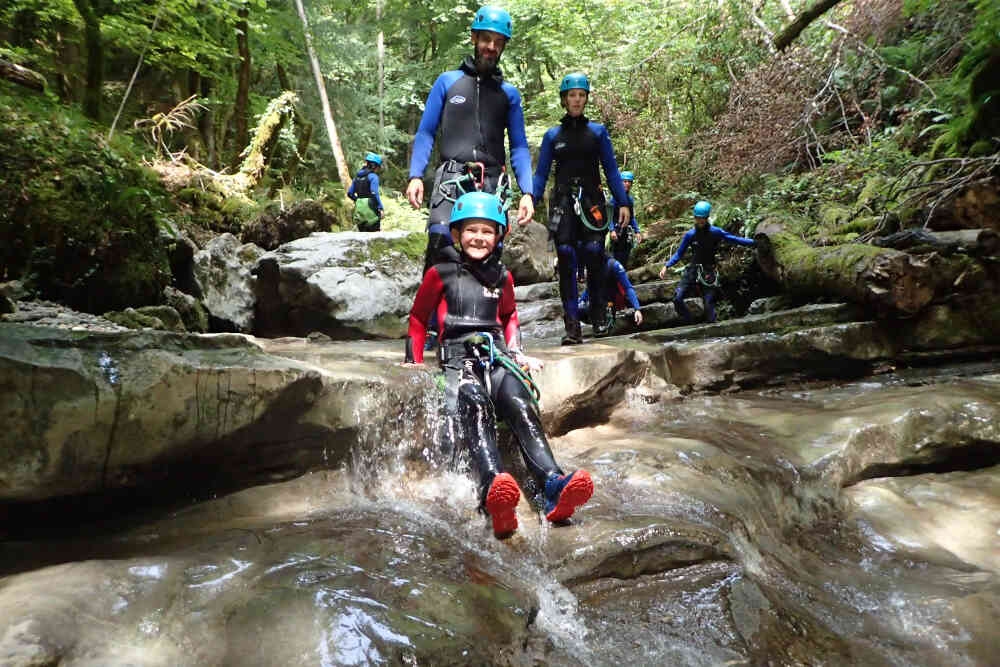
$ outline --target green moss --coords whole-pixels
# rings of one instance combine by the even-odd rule
[[[411,260],[418,263],[423,263],[427,242],[426,234],[419,232],[412,232],[401,238],[396,239],[374,238],[367,244],[370,259],[379,264],[390,258],[396,253],[401,253]]]
[[[73,111],[43,97],[23,97],[0,85],[0,187],[0,277],[6,280],[20,278],[34,294],[90,312],[159,302],[170,277],[165,248],[159,236],[164,213],[172,208],[165,191],[148,169],[140,167],[142,155],[127,137],[120,136],[108,143],[102,129]]]

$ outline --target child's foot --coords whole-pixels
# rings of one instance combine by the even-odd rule
[[[567,475],[552,474],[546,482],[544,491],[546,519],[553,522],[563,521],[571,516],[577,507],[587,502],[593,494],[594,484],[588,472],[581,470]]]
[[[507,472],[496,475],[487,493],[485,501],[485,509],[492,519],[495,537],[501,538],[509,535],[517,529],[517,518],[515,510],[520,498],[521,493],[515,479]]]

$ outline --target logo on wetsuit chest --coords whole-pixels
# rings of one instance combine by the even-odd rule
[[[559,150],[566,147],[568,145],[564,142],[560,142],[556,144],[555,143],[554,150]]]
[[[449,103],[454,104],[461,104],[465,102],[466,98],[461,95],[456,95],[449,99]]]
[[[483,296],[490,298],[500,299],[500,290],[497,288],[490,288],[483,286]]]

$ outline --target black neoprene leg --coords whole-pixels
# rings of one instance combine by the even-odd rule
[[[482,499],[496,475],[502,472],[502,463],[497,445],[496,418],[491,400],[482,384],[476,379],[465,375],[459,383],[457,408],[460,425],[459,437],[468,447],[473,466],[478,474],[480,483],[479,494]]]
[[[528,390],[512,373],[501,367],[496,367],[491,374],[492,398],[498,416],[504,420],[515,436],[527,468],[539,483],[539,488],[544,488],[544,482],[551,473],[564,474],[554,459],[537,412],[532,404],[531,396]]]

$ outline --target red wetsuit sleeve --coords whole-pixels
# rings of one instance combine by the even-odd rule
[[[520,339],[519,324],[514,293],[514,283],[512,275],[508,271],[507,280],[503,288],[499,303],[498,312],[499,321],[503,328],[505,341],[509,348],[520,348]]]
[[[406,362],[422,363],[424,347],[428,322],[432,316],[436,316],[437,308],[443,294],[443,285],[440,276],[435,267],[431,267],[425,275],[416,295],[409,317],[408,336],[406,354]]]

